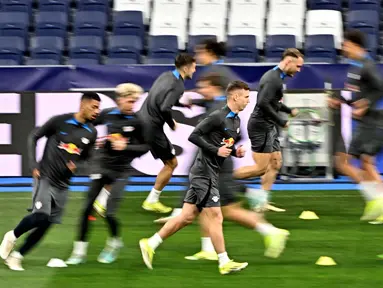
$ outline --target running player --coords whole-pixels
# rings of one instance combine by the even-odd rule
[[[36,180],[34,188],[36,191],[34,194],[32,214],[25,216],[17,226],[12,230],[6,233],[0,246],[0,257],[5,260],[6,265],[12,270],[23,271],[22,262],[25,255],[41,240],[53,223],[61,223],[61,219],[68,196],[68,188],[69,182],[79,163],[80,162],[88,159],[97,137],[97,132],[93,125],[89,122],[95,119],[99,112],[100,98],[96,93],[88,92],[82,95],[79,113],[59,115],[52,118],[32,134],[28,142],[29,157],[33,173],[33,176]],[[37,141],[44,136],[48,138],[42,159],[39,163],[36,162],[35,153]],[[16,251],[12,251],[18,238],[32,229],[34,229],[29,235],[23,245]]]
[[[224,63],[222,57],[226,55],[225,44],[212,39],[206,39],[197,45],[195,51],[197,63],[203,65],[201,76],[197,81],[197,83],[207,84],[203,79],[212,75],[216,75],[211,78],[213,80],[215,88],[221,87],[221,91],[225,91],[229,83],[236,78],[231,72],[229,68],[223,65]],[[197,92],[203,96],[203,99],[190,99],[189,104],[201,106],[206,108],[206,115],[208,115],[214,111],[220,109],[226,105],[226,97],[223,92],[218,98],[217,95],[204,94],[204,89],[200,87]],[[170,216],[160,218],[153,221],[156,223],[165,223],[172,217],[176,217],[181,213],[185,195],[184,194],[180,196],[179,206],[175,208]],[[228,160],[223,163],[229,162]],[[194,158],[195,160],[196,154]]]
[[[259,199],[263,199],[257,208],[262,208],[267,205],[268,195],[279,171],[282,163],[282,158],[277,129],[277,125],[284,128],[288,127],[288,121],[281,118],[278,114],[279,111],[284,112],[293,116],[297,115],[298,109],[292,109],[280,102],[283,96],[283,82],[286,76],[291,76],[300,71],[303,64],[303,56],[296,48],[289,48],[284,51],[281,62],[275,67],[264,74],[261,79],[259,85],[259,90],[257,98],[257,103],[248,123],[248,134],[251,142],[252,150],[252,156],[255,163],[253,166],[244,166],[234,171],[234,177],[238,179],[242,179],[262,176],[262,189],[254,192],[258,194]]]
[[[123,196],[124,189],[128,176],[129,165],[133,159],[140,156],[149,151],[149,146],[144,144],[142,132],[141,123],[134,113],[133,109],[136,102],[142,94],[142,88],[134,84],[129,83],[117,86],[116,91],[117,101],[118,107],[103,110],[94,122],[94,125],[106,124],[108,131],[108,137],[103,147],[97,150],[97,155],[92,164],[90,176],[92,180],[83,212],[81,216],[79,234],[74,245],[73,251],[71,256],[66,263],[72,265],[80,264],[85,262],[87,254],[89,225],[88,216],[92,213],[93,205],[101,190],[106,185],[111,186],[106,208],[105,220],[109,227],[110,237],[107,241],[104,249],[98,257],[98,262],[108,264],[113,262],[117,259],[118,253],[123,244],[121,239],[119,223],[116,218],[115,214],[119,204]]]
[[[244,226],[255,230],[262,234],[265,238],[266,249],[265,256],[276,258],[281,254],[284,249],[286,240],[289,234],[286,230],[278,229],[264,220],[262,216],[254,212],[242,208],[240,203],[236,195],[236,192],[244,191],[243,187],[234,181],[232,176],[233,170],[233,161],[231,157],[227,157],[222,165],[219,177],[219,189],[221,208],[224,218],[238,223]],[[221,80],[220,75],[211,74],[200,79],[197,83],[201,94],[205,96],[206,102],[214,111],[219,109],[226,105],[226,98],[225,93],[220,84]],[[205,213],[200,214],[201,236],[201,251],[191,256],[187,256],[186,259],[191,260],[198,260],[202,259],[211,260],[216,260],[218,259],[209,235],[208,227],[205,227],[207,222]],[[213,103],[210,99],[214,99]]]
[[[227,105],[223,108],[214,112],[197,125],[195,129],[189,137],[190,141],[199,147],[199,153],[190,172],[190,188],[185,198],[185,202],[181,214],[167,222],[160,231],[148,239],[143,239],[139,242],[144,262],[148,268],[152,270],[152,263],[155,249],[167,238],[192,222],[197,215],[202,211],[206,214],[208,223],[206,223],[216,252],[217,251],[219,263],[219,270],[221,274],[226,274],[244,269],[249,263],[237,263],[230,260],[226,252],[222,228],[222,223],[223,219],[220,204],[220,199],[218,179],[220,170],[225,159],[231,155],[239,157],[244,157],[245,151],[241,146],[236,149],[234,145],[240,137],[240,120],[237,114],[244,109],[249,101],[249,87],[244,82],[234,81],[229,85],[227,93],[228,98]]]
[[[373,60],[368,56],[364,34],[358,30],[351,30],[345,33],[343,45],[342,49],[344,54],[350,61],[351,66],[347,75],[346,89],[355,92],[354,98],[350,100],[330,98],[328,100],[330,107],[337,109],[342,102],[349,104],[353,107],[352,115],[358,122],[357,127],[353,134],[348,153],[342,149],[342,145],[338,145],[336,153],[336,167],[339,172],[352,178],[356,183],[360,183],[361,191],[367,203],[365,209],[364,213],[361,219],[369,221],[374,220],[383,214],[383,190],[381,177],[375,165],[375,157],[383,146],[383,111],[377,107],[377,103],[383,99],[383,85],[381,76]],[[353,157],[361,159],[361,169],[350,164]]]
[[[154,186],[146,199],[142,205],[143,209],[160,213],[169,213],[172,209],[162,204],[159,199],[162,189],[166,186],[170,179],[174,170],[177,166],[177,159],[175,155],[175,150],[163,130],[165,122],[172,130],[176,130],[177,124],[172,117],[172,107],[177,104],[184,92],[184,80],[191,79],[196,69],[195,59],[191,56],[187,54],[181,54],[176,57],[175,62],[176,69],[162,74],[157,78],[149,92],[148,96],[142,106],[138,114],[142,119],[144,126],[145,140],[150,146],[151,152],[154,158],[163,160],[164,166],[158,174]]]

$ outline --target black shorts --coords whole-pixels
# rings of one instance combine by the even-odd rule
[[[271,129],[265,129],[264,127],[260,127],[260,124],[255,124],[254,121],[250,119],[248,125],[248,132],[249,138],[251,142],[251,148],[253,152],[258,153],[270,153],[274,152],[281,151],[279,139],[279,134],[276,126]]]
[[[348,153],[353,156],[359,158],[363,154],[371,156],[375,156],[382,150],[383,146],[383,128],[371,127],[359,124],[354,133],[353,134]]]
[[[189,179],[190,183],[190,187],[185,196],[184,203],[195,204],[201,212],[203,208],[212,207],[220,207],[220,198],[218,180],[210,177],[190,174]]]
[[[167,137],[163,131],[158,131],[151,137],[150,142],[147,143],[150,145],[150,150],[152,154],[155,159],[160,159],[163,161],[170,160],[174,158],[175,156],[175,150],[169,139]]]

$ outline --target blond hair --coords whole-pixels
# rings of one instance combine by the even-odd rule
[[[138,85],[131,83],[121,83],[123,84],[119,84],[115,89],[115,92],[118,98],[119,97],[132,97],[136,99],[138,99],[143,93],[143,88]]]

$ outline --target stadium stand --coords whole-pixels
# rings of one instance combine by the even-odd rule
[[[356,28],[366,32],[368,40],[368,50],[375,59],[380,60],[383,44],[380,29],[382,25],[381,16],[382,0],[0,0],[0,65],[53,65],[76,64],[165,64],[172,63],[174,56],[179,50],[193,52],[195,45],[203,39],[213,38],[227,43],[227,63],[276,62],[285,47],[293,46],[304,51],[309,62],[337,63],[343,61],[340,52],[344,29]]]

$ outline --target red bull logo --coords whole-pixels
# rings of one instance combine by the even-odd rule
[[[227,147],[231,147],[233,146],[235,142],[233,138],[231,138],[227,139],[223,138],[221,144],[226,146]]]
[[[66,143],[60,142],[60,146],[59,144],[58,148],[64,150],[70,154],[74,154],[79,155],[81,154],[82,150],[75,145],[76,144],[70,143]]]

